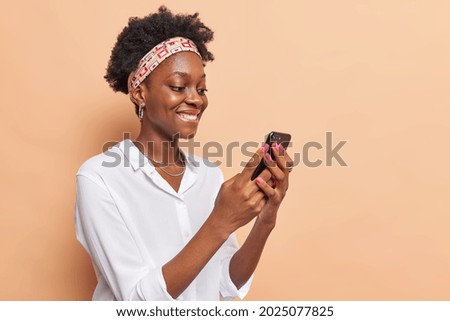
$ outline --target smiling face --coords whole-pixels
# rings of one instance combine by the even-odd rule
[[[171,140],[175,135],[179,134],[181,139],[191,137],[196,133],[199,121],[208,104],[206,93],[206,80],[202,61],[197,54],[190,52],[181,52],[171,56],[158,66],[139,87],[136,94],[140,101],[145,101],[145,106],[141,132],[143,131],[144,135],[154,140]]]

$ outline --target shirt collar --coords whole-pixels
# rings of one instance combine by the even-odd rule
[[[119,147],[125,157],[124,159],[125,165],[128,161],[135,170],[146,167],[151,172],[155,171],[154,165],[149,161],[147,157],[143,155],[133,142],[129,139],[125,139],[119,143]],[[180,148],[181,153],[185,156],[187,166],[195,172],[198,172],[199,161],[195,159],[195,156],[189,153],[187,153]]]

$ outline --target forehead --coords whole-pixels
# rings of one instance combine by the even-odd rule
[[[204,74],[204,70],[203,63],[201,59],[196,53],[190,52],[181,52],[172,55],[161,63],[149,76],[155,79],[165,79],[173,75],[187,74],[185,76],[195,79],[200,79]]]

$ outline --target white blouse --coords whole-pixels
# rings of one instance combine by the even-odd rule
[[[178,192],[174,190],[149,161],[129,139],[125,139],[107,151],[92,157],[82,164],[76,175],[77,189],[75,209],[76,237],[91,257],[98,282],[92,300],[175,300],[168,294],[161,267],[180,252],[202,225],[213,209],[215,199],[223,181],[223,175],[220,169],[213,164],[197,156],[183,152],[187,159],[187,165]],[[229,276],[229,264],[232,256],[239,247],[234,232],[210,260],[195,279],[176,300],[219,300],[221,295],[225,300],[235,297],[243,298],[248,291],[254,275],[238,290]]]

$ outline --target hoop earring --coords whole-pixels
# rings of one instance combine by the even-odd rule
[[[143,105],[139,105],[138,116],[139,120],[142,121],[143,117]]]

